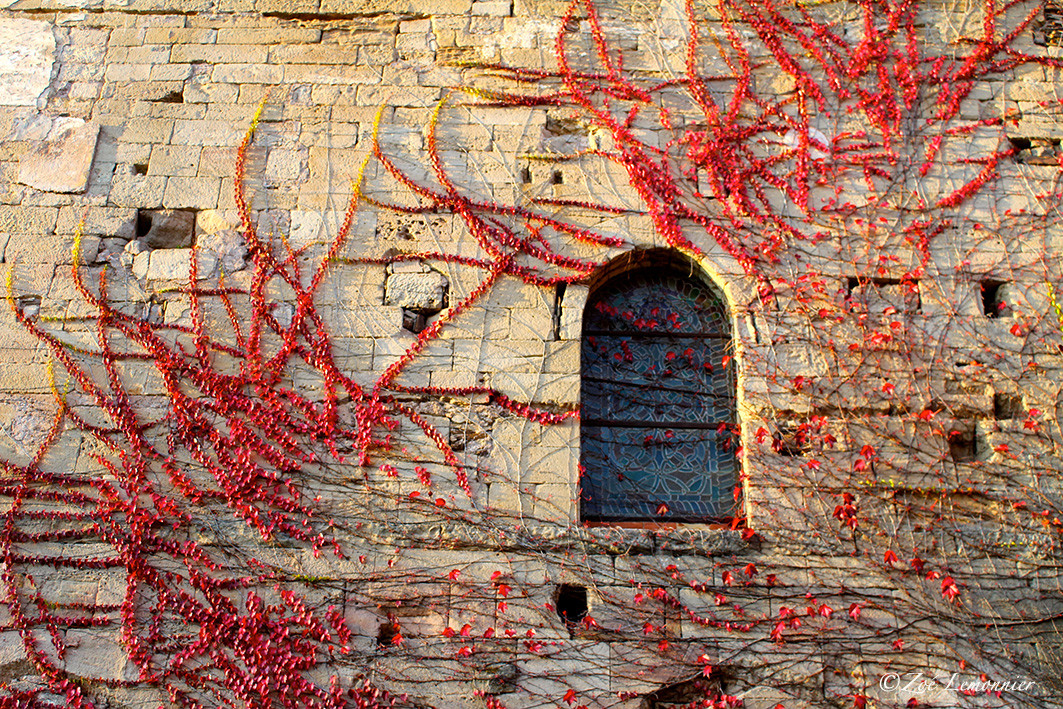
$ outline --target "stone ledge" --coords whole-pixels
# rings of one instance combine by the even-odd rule
[[[482,529],[452,521],[392,523],[385,522],[364,524],[359,528],[359,536],[370,542],[392,544],[400,540],[406,545],[433,548],[492,551],[555,551],[578,548],[585,553],[636,555],[652,555],[662,553],[673,555],[729,556],[753,550],[753,545],[742,539],[740,531],[694,527],[679,527],[668,530],[653,530],[612,527],[577,527],[539,524],[520,527],[507,531],[496,529]]]

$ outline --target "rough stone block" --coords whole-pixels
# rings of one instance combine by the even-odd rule
[[[368,66],[358,66],[338,65],[334,66],[293,64],[285,66],[284,79],[289,83],[296,83],[330,85],[367,84],[379,84],[382,80],[380,72]]]
[[[234,146],[239,145],[247,125],[242,127],[226,121],[183,120],[176,120],[172,143],[177,144],[216,146]]]
[[[151,64],[108,64],[105,71],[105,79],[109,82],[117,83],[126,82],[137,82],[148,81],[150,77]]]
[[[496,17],[506,17],[512,15],[512,5],[511,0],[484,0],[472,3],[471,11],[473,15],[489,16]]]
[[[108,44],[111,46],[136,46],[142,44],[146,32],[145,28],[127,27],[119,27],[114,29],[110,32]]]
[[[66,632],[65,639],[68,649],[65,665],[66,671],[76,676],[116,680],[133,679],[136,673],[128,658],[128,654],[120,641],[119,634],[112,630],[96,629],[71,629]]]
[[[54,235],[46,237],[39,233],[16,233],[11,235],[4,249],[5,260],[26,263],[73,264],[74,237],[70,235]],[[100,241],[97,236],[83,236],[80,244],[79,263],[84,264],[92,263],[96,258]]]
[[[214,67],[211,77],[212,81],[217,83],[256,84],[277,84],[282,80],[284,73],[284,68],[280,66],[260,64],[221,64]]]
[[[55,55],[55,41],[51,23],[19,18],[0,18],[0,106],[35,106],[39,97],[48,87]]]
[[[339,65],[344,64],[353,65],[357,64],[359,48],[352,46],[346,46],[331,44],[322,44],[318,45],[273,46],[270,51],[270,62],[280,64],[310,64]]]
[[[74,233],[83,218],[82,234],[121,239],[127,241],[135,237],[137,210],[130,208],[95,207],[88,210],[78,207],[64,207],[59,210],[58,221],[56,228],[58,232],[66,234]]]
[[[204,147],[202,151],[199,166],[199,176],[227,177],[232,175],[235,169],[236,153],[236,147]],[[262,152],[253,148],[248,153],[248,166],[254,166]]]
[[[174,45],[171,55],[171,62],[204,62],[208,64],[264,64],[267,58],[268,47],[264,45],[225,45],[203,44]]]
[[[272,27],[268,28],[224,27],[217,31],[217,44],[242,44],[281,45],[305,43],[315,43],[321,40],[321,30],[308,27]]]
[[[20,207],[4,205],[0,207],[0,232],[9,234],[19,232],[39,235],[54,233],[58,215],[58,209],[46,207]]]
[[[119,124],[121,128],[117,136],[124,142],[160,144],[168,142],[173,130],[173,121],[150,118],[127,118]]]
[[[163,205],[168,208],[178,209],[183,208],[212,209],[218,207],[220,179],[212,177],[190,177],[178,176],[169,178],[163,198]]]
[[[161,207],[167,178],[163,176],[154,176],[123,174],[116,174],[112,183],[110,197],[111,204],[121,207],[154,208]]]
[[[219,33],[218,30],[203,28],[169,27],[149,27],[144,30],[143,43],[165,45],[170,46],[178,44],[209,44],[214,43]]]
[[[162,249],[152,251],[148,254],[150,258],[145,277],[149,280],[187,280],[191,269],[192,249]],[[211,277],[217,264],[217,257],[211,252],[203,251],[198,254],[197,267],[197,278],[202,279]]]
[[[192,64],[160,64],[151,67],[149,79],[154,82],[163,81],[177,81],[182,82],[188,79],[192,73]]]
[[[247,253],[247,247],[243,237],[240,233],[234,230],[225,230],[212,233],[197,236],[196,245],[201,253],[212,253],[225,273],[230,273],[244,269]]]
[[[157,145],[152,148],[147,174],[152,175],[181,176],[193,176],[197,174],[201,149],[197,146],[179,146]]]
[[[410,310],[427,311],[438,311],[447,306],[448,281],[444,275],[434,271],[409,273],[392,273],[388,276],[385,287],[385,304],[399,306]]]
[[[90,172],[100,130],[100,125],[75,118],[60,118],[55,121],[47,139],[35,146],[22,157],[19,164],[19,181],[37,189],[50,192],[69,193],[84,192],[88,185]]]
[[[268,155],[265,173],[267,184],[272,185],[305,181],[310,175],[307,167],[308,157],[308,151],[302,150],[272,149]]]

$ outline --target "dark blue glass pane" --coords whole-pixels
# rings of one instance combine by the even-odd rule
[[[583,458],[587,476],[582,487],[582,515],[587,520],[624,520],[693,521],[724,518],[732,512],[737,469],[729,432],[721,434],[714,430],[628,428],[585,426],[583,432]]]
[[[582,352],[583,363],[582,398],[584,419],[657,422],[664,424],[680,422],[709,422],[732,421],[734,402],[732,380],[729,365],[723,364],[729,340],[685,338],[681,336],[666,336],[643,338],[609,335],[587,335],[584,340]]]
[[[581,516],[590,521],[654,520],[659,521],[706,521],[728,517],[733,512],[737,467],[731,432],[735,418],[734,380],[730,365],[730,328],[725,302],[714,287],[673,270],[657,268],[622,274],[595,293],[585,311],[582,357]]]
[[[584,330],[589,333],[597,331],[633,331],[668,334],[689,333],[714,333],[726,338],[730,331],[726,306],[721,295],[702,282],[668,271],[640,271],[633,274],[624,274],[605,286],[588,306],[585,313]]]

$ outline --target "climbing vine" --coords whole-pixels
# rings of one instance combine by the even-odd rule
[[[1043,9],[1032,2],[979,3],[974,33],[955,29],[960,13],[907,0],[782,4],[764,0],[687,1],[680,51],[651,53],[636,70],[614,41],[614,24],[588,0],[575,0],[560,19],[551,69],[479,65],[428,114],[423,173],[380,141],[383,109],[337,234],[325,248],[300,247],[271,232],[251,203],[255,175],[247,173],[262,108],[237,151],[235,201],[252,268],[205,285],[191,250],[188,280],[168,295],[188,305],[187,321],[153,319],[110,294],[111,271],[74,266],[69,275],[90,314],[76,319],[42,319],[7,289],[16,320],[49,352],[56,416],[33,459],[3,463],[2,579],[7,626],[44,682],[34,687],[0,683],[0,707],[91,707],[152,692],[179,707],[556,706],[739,706],[741,694],[764,705],[914,706],[924,699],[887,686],[881,678],[944,669],[983,685],[935,684],[956,705],[1047,706],[1063,660],[1058,574],[1060,496],[1051,479],[1060,466],[1055,365],[1060,339],[1052,231],[1058,228],[1058,161],[1030,173],[1023,206],[997,208],[1023,151],[1008,104],[976,98],[985,87],[1031,65],[1055,73],[1060,61],[1022,47]],[[544,290],[580,285],[620,251],[652,244],[681,251],[727,280],[739,334],[744,474],[731,529],[583,528],[566,517],[573,499],[550,502],[487,462],[491,436],[510,424],[541,437],[574,429],[578,413],[570,404],[517,397],[500,386],[425,383],[426,361],[505,285]],[[498,108],[541,112],[571,140],[567,152],[535,146],[515,157],[531,173],[541,165],[620,174],[631,193],[542,195],[531,183],[509,204],[457,181],[440,128],[457,115]],[[429,264],[472,282],[391,357],[373,354],[371,366],[347,368],[334,318],[321,302],[325,284],[403,264]],[[459,225],[468,250],[374,249],[355,226],[365,210],[410,220],[448,219]],[[66,657],[103,636],[129,660],[117,676],[74,676]],[[56,603],[55,573],[95,583],[83,604]],[[978,315],[954,302],[956,282],[973,282]],[[1007,258],[977,271],[982,245],[1002,247]],[[646,239],[619,237],[617,223],[648,225]],[[509,495],[535,511],[520,513],[495,500]],[[1014,679],[1037,684],[1026,694],[998,685]],[[1005,274],[1014,295],[999,296]]]

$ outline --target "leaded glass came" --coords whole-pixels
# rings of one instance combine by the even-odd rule
[[[594,291],[585,311],[582,345],[581,490],[581,518],[587,522],[631,521],[688,522],[719,521],[732,516],[737,467],[732,435],[735,416],[734,379],[729,365],[731,344],[729,318],[723,296],[712,286],[665,266],[625,272]]]

